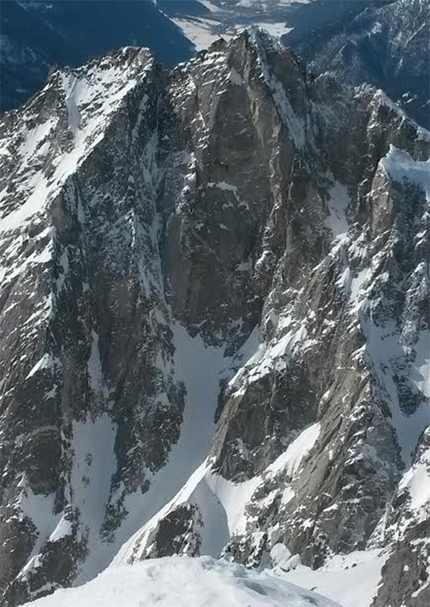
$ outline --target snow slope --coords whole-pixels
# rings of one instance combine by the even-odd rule
[[[380,581],[381,569],[387,559],[388,554],[377,550],[356,551],[348,555],[337,555],[333,557],[319,570],[313,570],[303,565],[299,564],[294,568],[284,574],[286,580],[312,590],[320,592],[334,600],[340,601],[343,607],[368,607],[377,593],[377,588]]]
[[[26,604],[41,607],[74,607],[78,605],[82,607],[171,607],[308,607],[336,607],[335,603],[312,592],[303,590],[268,573],[257,573],[240,566],[206,557],[195,559],[187,557],[168,557],[144,562],[137,565],[117,567],[103,573],[86,585],[65,590],[59,590],[52,595]]]
[[[177,378],[184,382],[187,392],[187,403],[181,428],[181,438],[173,448],[166,466],[151,478],[151,486],[143,498],[140,492],[127,496],[126,506],[131,515],[122,527],[115,543],[109,550],[110,558],[123,545],[117,558],[121,561],[124,554],[124,560],[129,557],[128,546],[132,546],[139,537],[142,544],[142,534],[145,538],[160,519],[176,505],[186,502],[207,470],[206,457],[210,447],[215,425],[214,419],[217,402],[217,391],[220,379],[228,362],[223,356],[223,348],[207,347],[199,336],[192,338],[178,322],[174,328],[176,372]]]

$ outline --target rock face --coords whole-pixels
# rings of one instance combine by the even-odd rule
[[[294,48],[315,73],[334,72],[344,81],[357,85],[366,82],[382,89],[411,116],[426,128],[430,127],[430,103],[428,86],[422,85],[430,79],[429,66],[430,0],[381,0],[369,1],[357,0],[333,3],[329,0],[324,0],[318,3],[302,6],[290,16],[289,25],[295,29],[282,38],[285,44]]]
[[[292,55],[260,32],[245,32],[228,44],[222,41],[175,70],[160,69],[147,50],[130,47],[82,67],[52,72],[46,87],[20,110],[3,116],[0,147],[2,276],[0,296],[1,451],[0,580],[4,604],[10,606],[89,579],[113,562],[180,554],[223,555],[251,567],[270,567],[280,546],[316,569],[331,555],[378,548],[388,554],[374,606],[425,604],[429,589],[427,569],[429,444],[428,277],[429,134],[412,122],[380,92],[368,86],[351,89],[329,76],[310,77]]]

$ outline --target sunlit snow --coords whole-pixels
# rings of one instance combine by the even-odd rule
[[[110,569],[84,586],[63,590],[59,590],[52,595],[27,604],[36,607],[144,607],[311,607],[336,607],[335,603],[310,591],[304,590],[270,573],[259,573],[225,561],[216,561],[208,557],[194,559],[186,557],[168,557],[147,561],[131,566],[122,566]]]

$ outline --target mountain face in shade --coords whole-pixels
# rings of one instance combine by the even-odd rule
[[[194,47],[151,0],[68,0],[55,2],[2,0],[0,13],[1,25],[1,111],[16,108],[43,85],[52,66],[78,66],[92,58],[123,46],[133,44],[149,47],[161,62],[172,65],[190,58]]]
[[[0,147],[0,378],[0,463],[2,474],[0,501],[0,586],[4,605],[14,606],[64,587],[84,583],[109,566],[176,554],[219,556],[254,568],[279,568],[294,572],[298,564],[318,574],[332,558],[377,554],[381,571],[368,607],[421,607],[428,602],[429,468],[429,316],[428,237],[430,136],[379,91],[369,86],[350,88],[329,75],[310,77],[293,55],[258,30],[216,44],[175,69],[160,68],[148,50],[131,46],[80,67],[52,71],[44,89],[22,108],[2,116]]]
[[[411,116],[426,128],[430,128],[430,71],[428,58],[430,51],[430,0],[390,0],[383,2],[371,2],[359,0],[340,2],[322,1],[304,5],[289,15],[289,25],[295,29],[283,37],[284,45],[293,47],[315,73],[334,72],[343,80],[355,85],[366,82],[382,89]]]

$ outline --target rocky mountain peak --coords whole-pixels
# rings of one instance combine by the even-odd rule
[[[61,587],[85,582],[113,563],[177,554],[223,556],[251,567],[304,565],[318,570],[336,555],[375,554],[382,572],[373,607],[405,603],[418,607],[428,592],[426,572],[428,501],[423,488],[428,469],[428,274],[429,136],[380,92],[369,86],[350,88],[328,74],[311,78],[292,53],[255,29],[215,45],[172,70],[159,67],[146,49],[129,47],[78,68],[53,71],[44,89],[22,108],[1,118],[0,163],[0,243],[2,281],[0,289],[1,459],[1,584],[5,605],[16,605]],[[399,579],[400,553],[410,572]]]

